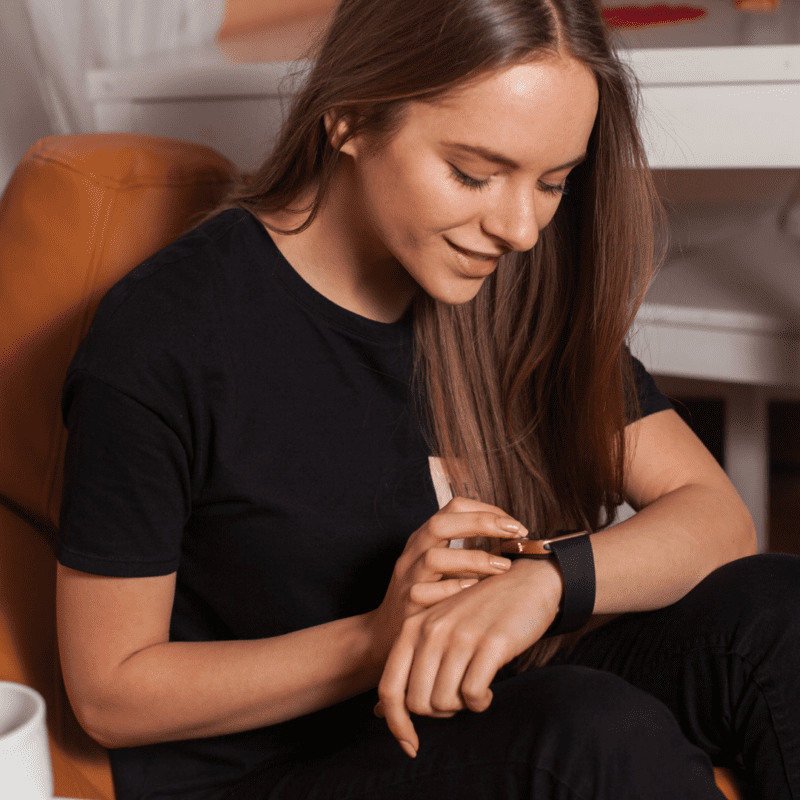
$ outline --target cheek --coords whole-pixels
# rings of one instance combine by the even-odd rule
[[[447,166],[437,159],[424,159],[417,154],[391,152],[364,166],[360,179],[372,224],[390,248],[418,248],[430,245],[445,231],[459,226],[471,220],[476,200],[457,187],[449,175]]]
[[[427,236],[432,245],[440,245],[442,235],[470,224],[476,218],[476,200],[452,184],[448,177],[432,177],[428,176],[426,180],[422,180],[416,185],[413,200],[413,211],[416,229],[420,236]]]
[[[381,191],[373,197],[379,216],[379,223],[385,232],[394,232],[407,246],[422,246],[426,238],[450,227],[454,217],[452,209],[454,197],[441,186],[441,182],[416,170],[412,172],[389,172],[381,182]]]
[[[540,231],[547,226],[552,220],[555,215],[562,200],[562,198],[556,198],[541,205],[537,215],[537,224]]]

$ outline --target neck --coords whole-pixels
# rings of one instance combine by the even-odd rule
[[[319,292],[335,303],[362,316],[381,322],[395,322],[404,315],[419,287],[373,231],[355,182],[350,157],[343,155],[327,195],[317,216],[303,233],[286,236],[269,231],[275,243],[296,271]],[[279,227],[296,227],[303,218],[295,213],[284,212],[278,215],[265,216],[263,220]],[[308,205],[314,193],[310,191],[296,201],[296,207],[302,208]]]

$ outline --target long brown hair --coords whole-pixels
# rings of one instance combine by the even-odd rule
[[[256,214],[283,211],[312,185],[317,192],[303,224],[287,233],[304,231],[317,215],[333,177],[342,143],[361,132],[379,147],[401,127],[410,101],[433,101],[492,70],[555,55],[568,55],[582,63],[596,76],[600,104],[585,161],[570,174],[567,194],[533,250],[507,254],[471,302],[459,306],[440,303],[421,291],[414,301],[415,357],[413,383],[420,421],[433,454],[444,460],[455,493],[497,505],[528,526],[534,539],[558,529],[597,530],[612,521],[621,502],[626,455],[624,427],[639,414],[625,337],[663,252],[663,213],[650,176],[636,124],[636,83],[609,46],[606,30],[594,0],[341,0],[325,34],[316,47],[309,76],[295,97],[272,154],[255,174],[241,177],[221,208],[240,207]],[[520,668],[546,663],[565,638],[557,637],[536,644],[516,662]],[[345,118],[350,131],[333,147],[323,126],[326,112],[334,124]]]

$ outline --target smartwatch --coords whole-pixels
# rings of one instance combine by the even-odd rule
[[[515,540],[502,542],[500,550],[502,555],[512,560],[519,558],[543,559],[554,558],[563,577],[563,594],[556,617],[542,638],[546,638],[578,630],[586,624],[593,613],[596,593],[595,569],[590,534],[586,532],[571,533],[543,540]]]

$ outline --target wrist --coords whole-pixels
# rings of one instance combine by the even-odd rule
[[[542,540],[524,540],[505,542],[501,545],[501,552],[513,560],[518,559],[549,562],[555,564],[562,577],[563,591],[558,612],[552,624],[544,634],[544,638],[578,630],[584,626],[592,616],[596,597],[596,580],[593,553],[590,535],[584,531]]]
[[[391,626],[388,625],[379,608],[360,616],[368,643],[366,655],[366,667],[369,672],[376,675],[375,686],[379,681],[396,637],[391,634]]]
[[[563,596],[564,587],[562,575],[555,562],[551,560],[516,559],[512,562],[511,571],[517,571],[523,574],[528,573],[536,587],[537,598],[543,598],[543,604],[548,610],[551,622],[558,613]]]

